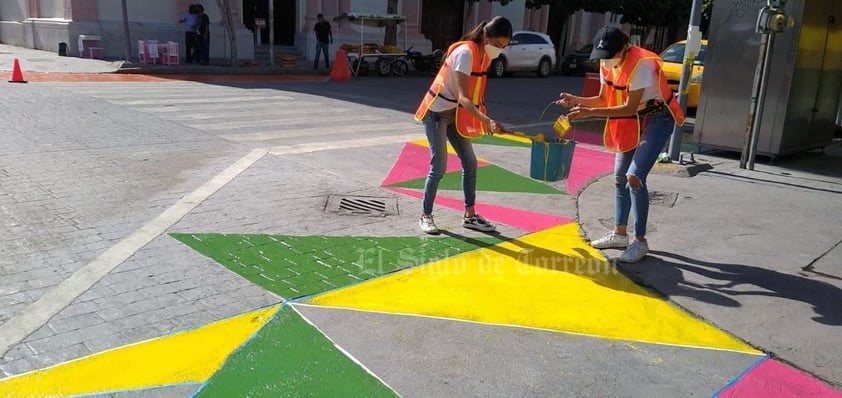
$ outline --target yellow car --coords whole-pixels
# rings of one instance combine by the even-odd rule
[[[664,62],[663,69],[671,89],[677,93],[680,82],[685,53],[686,39],[673,44],[663,51],[660,56]],[[687,108],[696,108],[698,104],[704,65],[704,60],[707,44],[707,40],[702,40],[699,54],[696,55],[693,68],[691,72],[689,86],[689,93],[687,99]]]

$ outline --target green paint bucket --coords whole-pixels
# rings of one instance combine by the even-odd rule
[[[555,141],[545,142],[536,140],[532,142],[531,154],[530,175],[531,178],[544,181],[556,181],[564,179],[568,177],[572,162],[576,142],[573,140],[559,139]]]

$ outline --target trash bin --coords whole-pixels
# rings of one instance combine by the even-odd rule
[[[61,56],[67,56],[67,43],[63,42],[60,42],[58,45],[58,55]]]
[[[545,142],[536,140],[532,142],[531,152],[530,175],[531,178],[544,181],[556,181],[564,179],[568,177],[572,163],[573,156],[576,142],[574,140],[558,139],[557,141]]]

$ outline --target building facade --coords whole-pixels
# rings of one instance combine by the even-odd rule
[[[515,30],[546,31],[550,7],[534,10],[526,9],[522,2],[513,2],[505,6],[486,1],[460,3],[449,0],[397,0],[393,13],[388,12],[387,0],[231,0],[230,13],[235,25],[238,58],[243,60],[255,59],[255,49],[269,44],[271,31],[275,45],[291,47],[302,58],[312,60],[315,54],[315,36],[313,30],[317,14],[321,13],[333,25],[335,49],[341,44],[382,43],[385,36],[384,28],[366,27],[344,20],[333,21],[334,16],[345,14],[384,15],[398,14],[406,17],[406,22],[399,24],[397,30],[397,45],[402,48],[410,47],[428,54],[435,48],[444,48],[481,21],[499,15],[509,18]],[[123,59],[127,43],[124,34],[121,0],[1,0],[0,5],[0,43],[57,52],[60,43],[66,43],[68,55],[78,56],[78,35],[99,35],[106,59]],[[227,32],[223,25],[218,0],[147,0],[142,2],[126,0],[131,58],[137,59],[137,40],[175,41],[184,44],[184,27],[178,23],[192,3],[202,4],[211,20],[211,58],[229,58],[231,50]],[[593,34],[602,24],[611,22],[612,16],[579,12],[571,18],[567,45],[558,47],[572,50],[589,41]],[[256,28],[256,20],[265,22],[266,29]]]

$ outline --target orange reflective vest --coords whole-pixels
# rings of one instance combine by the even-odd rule
[[[431,86],[426,93],[415,114],[415,120],[420,122],[424,119],[432,103],[438,99],[457,104],[455,122],[457,132],[462,136],[468,138],[475,138],[484,134],[486,129],[480,120],[474,116],[462,106],[458,104],[458,99],[445,98],[440,93],[443,86],[453,72],[448,64],[444,64],[440,69]],[[487,113],[484,101],[484,95],[487,77],[487,71],[490,61],[488,57],[484,52],[480,55],[479,46],[473,40],[453,43],[448,50],[445,59],[459,46],[464,44],[469,47],[472,58],[471,74],[469,78],[469,87],[471,91],[471,101],[479,110],[483,114]]]
[[[659,82],[659,91],[675,121],[679,125],[684,125],[684,114],[677,99],[668,85],[667,80],[662,71],[662,60],[657,54],[633,45],[629,50],[618,74],[615,77],[613,71],[601,66],[601,74],[605,83],[605,94],[608,107],[623,105],[627,100],[629,91],[628,86],[631,77],[642,60],[656,60],[656,72]],[[608,149],[615,152],[626,152],[636,148],[639,144],[641,132],[640,116],[636,114],[632,116],[608,118],[604,130],[604,146]]]

